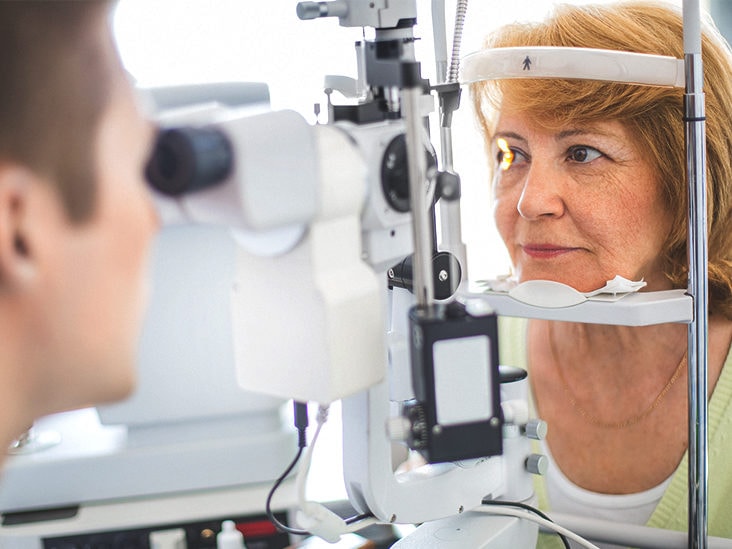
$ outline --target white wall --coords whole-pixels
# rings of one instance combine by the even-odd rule
[[[120,0],[114,18],[114,27],[123,61],[127,69],[142,87],[232,80],[265,82],[269,85],[273,109],[293,108],[314,122],[313,103],[324,103],[322,83],[324,74],[356,75],[353,42],[362,36],[361,29],[340,28],[336,19],[301,21],[295,15],[296,0],[266,0],[260,1],[218,0],[214,3],[200,0]],[[464,206],[463,216],[464,238],[468,244],[471,279],[508,271],[508,263],[491,221],[489,184],[486,178],[482,142],[474,127],[468,99],[465,93],[464,106],[455,119],[455,166],[463,178]],[[552,4],[547,0],[513,0],[509,3],[489,0],[473,0],[469,6],[462,51],[466,53],[480,48],[483,37],[490,29],[509,21],[541,16]],[[417,31],[422,40],[418,43],[424,75],[434,81],[430,0],[418,0],[420,26]],[[447,0],[448,44],[450,49],[454,12],[454,0]]]
[[[126,67],[142,86],[152,86],[234,80],[265,82],[269,85],[273,109],[290,108],[298,111],[310,121],[314,121],[313,104],[326,102],[321,86],[325,74],[356,75],[353,42],[362,36],[361,29],[340,28],[336,19],[301,21],[295,15],[296,0],[217,0],[213,3],[202,0],[120,0],[114,19],[114,26],[121,54]],[[456,115],[454,133],[455,166],[463,181],[463,216],[464,238],[468,245],[471,280],[508,272],[508,260],[491,222],[490,193],[481,138],[476,130],[466,93],[461,111]],[[493,28],[513,20],[524,20],[541,17],[554,2],[549,0],[473,0],[469,5],[462,50],[463,54],[480,48],[483,37]],[[418,44],[424,75],[434,81],[430,0],[417,0],[420,26],[416,32],[422,39]],[[455,0],[447,0],[448,47],[450,49]],[[588,3],[584,0],[564,0],[570,3]]]

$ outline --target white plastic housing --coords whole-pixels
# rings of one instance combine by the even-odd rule
[[[462,62],[461,83],[471,83],[475,81],[517,78],[545,78],[586,79],[659,86],[685,87],[684,61],[672,57],[611,50],[563,47],[510,47],[481,50],[467,55]]]
[[[320,207],[303,238],[291,252],[277,257],[263,257],[239,249],[236,279],[231,302],[238,381],[247,389],[298,400],[328,403],[371,386],[383,379],[386,362],[385,323],[383,317],[385,293],[378,276],[361,258],[361,213],[366,193],[366,169],[358,151],[344,133],[330,126],[316,126],[319,171],[317,193]]]
[[[314,217],[319,208],[318,199],[318,161],[314,129],[297,112],[284,110],[242,117],[238,111],[224,111],[225,119],[216,122],[216,126],[228,136],[234,150],[234,167],[226,181],[221,184],[185,195],[178,199],[188,218],[201,222],[211,222],[256,232],[304,224]]]

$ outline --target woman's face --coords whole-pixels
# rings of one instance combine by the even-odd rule
[[[652,168],[649,155],[640,150],[627,129],[619,122],[568,124],[558,129],[548,130],[531,122],[527,116],[511,112],[502,112],[492,142],[492,149],[496,163],[496,175],[494,179],[495,215],[498,229],[508,249],[519,281],[542,279],[562,282],[584,292],[599,288],[616,275],[635,280],[645,279],[649,289],[659,290],[672,287],[662,273],[660,251],[671,226],[671,218],[663,204],[657,175]]]

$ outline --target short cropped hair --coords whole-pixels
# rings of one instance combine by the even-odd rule
[[[584,80],[524,79],[474,83],[471,88],[474,105],[488,146],[496,124],[498,112],[504,101],[544,126],[555,127],[567,121],[590,122],[613,120],[621,122],[633,135],[640,150],[647,155],[659,177],[666,208],[674,222],[662,250],[665,274],[675,288],[686,288],[688,275],[687,227],[687,193],[683,117],[683,89],[632,85]],[[502,28],[487,38],[485,47],[538,46],[563,46],[606,49],[665,55],[683,59],[683,27],[680,9],[657,2],[634,1],[609,5],[558,6],[547,19],[539,23],[513,24]],[[709,311],[732,319],[732,66],[729,47],[710,22],[705,23],[702,41],[706,119],[709,243]]]
[[[98,125],[109,99],[111,84],[108,58],[100,31],[102,20],[109,14],[109,2],[96,0],[68,1],[0,1],[0,163],[14,163],[22,165],[51,182],[57,189],[70,221],[80,222],[91,216],[95,202],[95,138]]]

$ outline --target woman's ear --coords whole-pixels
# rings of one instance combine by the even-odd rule
[[[16,165],[6,165],[0,165],[0,284],[7,290],[22,287],[34,278],[36,271],[33,255],[33,247],[30,241],[30,235],[27,231],[30,221],[30,215],[29,199],[34,185],[43,185],[40,179],[24,168]]]

